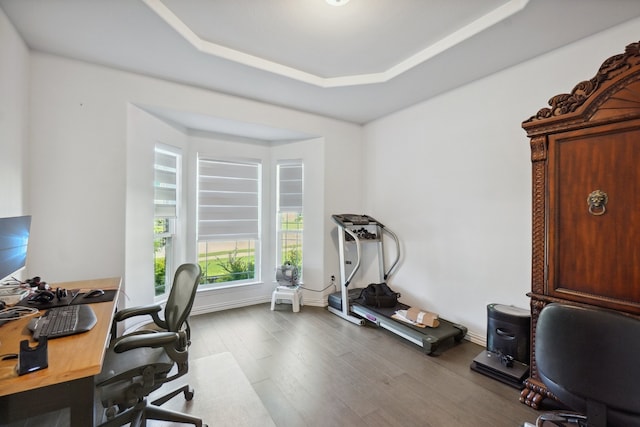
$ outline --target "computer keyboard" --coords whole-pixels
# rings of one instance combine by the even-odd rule
[[[97,319],[90,305],[80,304],[74,305],[55,307],[48,310],[43,317],[35,318],[30,322],[29,327],[32,331],[34,339],[37,340],[44,335],[49,339],[72,335],[89,331],[95,326]]]

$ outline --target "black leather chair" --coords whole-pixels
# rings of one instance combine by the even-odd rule
[[[146,425],[146,419],[152,419],[192,424],[198,427],[202,427],[204,422],[200,418],[159,407],[164,403],[182,392],[187,400],[193,399],[194,391],[186,385],[151,402],[147,402],[147,397],[166,383],[186,374],[188,370],[188,348],[190,344],[190,331],[188,320],[202,272],[197,264],[184,264],[177,269],[169,296],[165,306],[163,319],[159,316],[162,309],[160,305],[126,308],[115,313],[114,324],[135,316],[150,316],[154,323],[153,328],[141,330],[113,339],[106,354],[101,374],[96,377],[97,391],[106,410],[107,420],[102,426],[107,427],[121,426],[129,423],[133,426]]]
[[[535,350],[538,375],[547,388],[560,402],[580,414],[563,413],[542,414],[537,421],[538,426],[599,426],[621,427],[640,426],[640,320],[615,312],[603,309],[578,307],[553,303],[546,306],[541,312],[537,322],[535,340]]]

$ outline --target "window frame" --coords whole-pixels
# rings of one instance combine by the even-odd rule
[[[218,289],[251,285],[261,282],[263,260],[261,250],[263,241],[262,210],[264,202],[262,198],[264,181],[263,176],[263,161],[254,158],[232,159],[198,152],[196,163],[196,195],[195,200],[196,224],[195,241],[197,262],[201,265],[203,273],[199,289]],[[204,221],[217,221],[213,217],[203,220],[203,213],[207,208],[212,209],[214,205],[202,204],[202,195],[207,191],[213,193],[218,192],[230,194],[234,191],[216,190],[203,190],[203,176],[202,171],[203,163],[214,163],[231,167],[250,167],[254,172],[251,178],[224,176],[206,176],[210,179],[231,180],[235,179],[242,180],[255,181],[255,206],[239,206],[250,211],[255,209],[255,217],[247,218],[247,222],[255,222],[255,230],[242,232],[237,231],[211,238],[205,238],[201,235]],[[253,276],[245,279],[206,282],[207,278],[208,264],[202,267],[201,250],[201,244],[216,243],[224,244],[235,244],[235,250],[238,250],[238,243],[250,242],[254,245],[247,245],[247,249],[253,258]],[[241,222],[230,219],[217,219],[221,223],[228,221],[228,223]],[[227,268],[232,262],[230,255],[234,250],[230,250],[227,254],[229,261]],[[237,193],[247,194],[251,192],[238,191]],[[248,273],[252,270],[245,270],[239,274]],[[208,234],[204,236],[215,236],[215,234]],[[233,258],[234,263],[238,258]],[[223,273],[226,275],[235,273]],[[231,229],[235,228],[230,224]]]
[[[154,244],[154,301],[162,301],[169,295],[173,281],[173,277],[178,265],[177,259],[179,251],[177,247],[178,241],[178,221],[181,209],[182,163],[182,149],[164,144],[156,143],[154,146],[154,161],[153,165],[154,171],[154,230],[153,234]],[[158,216],[158,187],[171,188],[170,184],[166,184],[159,185],[156,171],[163,170],[167,172],[173,172],[174,177],[174,208],[172,213],[169,209],[163,209],[163,213]],[[158,285],[155,280],[156,258],[155,254],[156,250],[156,240],[165,239],[165,257],[165,275],[164,292],[158,293]],[[174,158],[175,166],[172,171],[170,167],[158,163],[157,153]],[[160,233],[156,233],[156,220],[163,219],[167,221],[167,226],[164,231]],[[168,199],[165,192],[163,197]]]
[[[278,268],[286,262],[286,254],[287,248],[283,247],[284,233],[292,233],[299,236],[295,240],[299,242],[299,261],[297,264],[299,281],[303,283],[304,257],[304,162],[302,159],[292,159],[290,160],[279,160],[276,164],[276,199],[275,220],[276,232],[275,234],[276,252],[275,256],[276,268]],[[294,230],[282,230],[283,219],[283,215],[289,215],[296,214],[302,218],[302,228]],[[284,180],[282,169],[289,167],[300,168],[300,174],[289,174]],[[284,209],[291,208],[287,210],[283,210],[282,204],[286,205]]]

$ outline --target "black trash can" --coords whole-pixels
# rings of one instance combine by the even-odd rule
[[[524,309],[509,305],[495,304],[488,304],[487,309],[487,350],[491,352],[504,354],[512,357],[516,360],[526,364],[530,364],[530,330],[531,316],[529,310]]]

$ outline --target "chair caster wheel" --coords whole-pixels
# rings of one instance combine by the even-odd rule
[[[185,400],[190,401],[193,399],[194,395],[194,389],[188,389],[190,390],[185,390],[184,393]]]
[[[112,407],[107,408],[105,412],[108,420],[113,419],[117,412],[115,407],[111,406]]]

